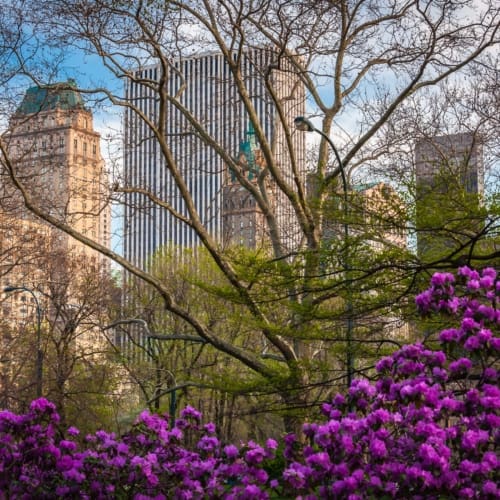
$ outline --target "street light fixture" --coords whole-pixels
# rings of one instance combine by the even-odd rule
[[[39,302],[33,289],[23,286],[7,286],[3,289],[4,293],[19,292],[25,292],[31,294],[34,300],[36,305],[37,323],[37,350],[36,373],[36,392],[37,398],[42,397],[42,388],[43,366],[43,354],[41,346],[41,310]]]
[[[299,116],[294,119],[295,129],[307,132],[315,132],[322,136],[327,141],[334,153],[339,166],[326,177],[329,180],[341,175],[344,201],[343,205],[344,219],[344,266],[346,274],[346,281],[348,297],[347,302],[347,330],[346,335],[347,351],[346,355],[347,373],[347,382],[348,388],[351,384],[353,376],[352,335],[353,327],[350,272],[350,266],[348,245],[349,229],[347,217],[348,217],[348,186],[344,166],[337,149],[329,136],[321,130],[315,127],[310,119],[303,116]]]

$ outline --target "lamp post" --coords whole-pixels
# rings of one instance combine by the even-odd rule
[[[311,121],[307,117],[299,116],[294,119],[295,128],[299,130],[309,132],[315,132],[322,136],[327,141],[334,153],[338,164],[338,167],[328,175],[329,180],[341,175],[344,201],[343,207],[344,217],[344,222],[343,226],[344,232],[344,265],[346,276],[347,293],[348,295],[346,307],[347,311],[347,325],[346,338],[347,350],[346,354],[347,374],[347,382],[348,388],[351,384],[353,376],[352,336],[353,326],[352,302],[351,297],[350,264],[348,245],[349,229],[347,218],[348,214],[348,186],[344,166],[337,149],[329,136],[321,130],[315,127]]]
[[[37,398],[41,398],[42,394],[43,361],[43,354],[41,346],[41,310],[39,302],[34,291],[28,287],[22,286],[7,286],[2,290],[6,293],[17,292],[25,292],[31,294],[35,302],[36,307],[37,323],[37,351],[36,374],[36,392]]]

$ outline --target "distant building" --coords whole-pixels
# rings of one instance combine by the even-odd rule
[[[73,81],[42,87],[33,87],[28,89],[20,106],[10,121],[9,133],[7,137],[9,154],[13,161],[16,172],[37,204],[47,212],[66,222],[84,235],[105,246],[109,246],[110,224],[110,211],[107,204],[108,184],[100,149],[100,135],[94,130],[92,112],[85,107],[82,97]],[[4,208],[7,214],[17,215],[20,219],[33,218],[24,208],[20,195],[9,188],[7,182],[4,186],[11,196],[10,201]],[[60,248],[101,259],[99,255],[88,247],[59,232]]]
[[[177,96],[179,101],[205,129],[208,138],[202,139],[191,127],[185,115],[170,101],[166,102],[168,119],[165,125],[165,137],[173,158],[204,226],[211,236],[221,241],[227,236],[227,221],[235,221],[236,214],[230,215],[222,206],[230,191],[239,192],[239,187],[232,181],[224,158],[217,150],[216,145],[233,157],[238,153],[240,140],[247,135],[249,119],[227,62],[221,53],[205,53],[173,61],[171,73],[165,84],[168,95]],[[133,192],[126,195],[124,242],[124,256],[138,267],[144,267],[149,257],[161,246],[194,247],[200,243],[194,229],[171,213],[176,211],[182,218],[188,213],[178,185],[167,168],[157,140],[136,112],[129,110],[125,118],[125,183],[130,188],[146,188],[170,207],[171,211],[159,207],[141,193]],[[284,131],[275,106],[266,88],[265,75],[273,61],[274,54],[271,50],[255,49],[243,53],[242,75],[261,126],[273,148],[275,158],[284,178],[292,184],[292,175]],[[292,133],[292,140],[299,162],[303,163],[305,147],[304,134],[293,130],[293,118],[304,113],[305,100],[304,89],[293,72],[273,70],[271,78]],[[159,103],[158,96],[146,81],[158,82],[160,69],[155,66],[137,70],[135,80],[130,80],[127,89],[127,99],[150,119],[157,120]],[[276,204],[281,230],[293,224],[286,200]],[[246,224],[259,217],[253,206],[248,206],[251,217],[240,222]],[[246,193],[240,192],[246,203],[252,204]],[[249,234],[242,237],[250,244],[253,237]]]
[[[350,186],[348,193],[348,232],[350,237],[360,238],[374,250],[379,251],[392,247],[404,248],[407,244],[406,218],[406,208],[402,199],[393,187],[383,182],[373,182]],[[338,221],[344,219],[343,208],[344,199],[341,191],[334,196],[328,198],[324,208],[323,237],[324,241],[344,238],[344,224]],[[310,176],[309,183],[315,182],[314,176]]]
[[[222,212],[223,226],[223,243],[229,245],[239,245],[251,248],[260,247],[269,243],[269,235],[267,234],[265,217],[252,194],[239,183],[235,175],[227,170],[223,190]],[[250,124],[246,140],[241,142],[238,159],[246,178],[258,189],[260,184],[265,184],[270,204],[275,210],[275,188],[271,184],[265,174],[265,160],[262,153],[257,144],[253,128]]]
[[[357,216],[352,223],[352,229],[359,234],[364,234],[367,242],[374,250],[380,250],[391,247],[405,248],[407,244],[407,237],[405,215],[406,217],[406,208],[402,199],[393,187],[383,182],[375,182],[366,184],[359,184],[352,187],[350,198],[351,208]]]
[[[72,226],[75,230],[104,246],[109,247],[110,229],[110,210],[108,204],[108,184],[100,149],[100,135],[93,129],[93,117],[91,111],[85,107],[81,94],[76,90],[76,84],[71,80],[65,83],[29,88],[16,112],[11,118],[8,131],[4,136],[15,173],[35,203],[48,213]],[[20,194],[12,185],[8,176],[2,179],[2,203],[0,213],[0,264],[2,286],[27,286],[42,290],[49,279],[54,280],[55,262],[60,266],[58,272],[61,277],[68,273],[64,263],[71,258],[103,270],[107,269],[108,263],[102,255],[39,219],[26,209]],[[30,298],[24,294],[11,294],[4,299],[1,311],[3,318],[14,322],[28,314],[24,302]],[[48,275],[49,263],[52,275]],[[32,307],[29,314],[35,314]]]
[[[480,138],[470,133],[455,134],[425,138],[418,141],[415,148],[416,178],[416,221],[418,254],[422,257],[435,258],[458,247],[479,230],[484,222],[484,217],[481,213],[481,202],[484,191],[483,147]]]
[[[457,183],[469,193],[484,194],[484,178],[483,147],[481,139],[469,132],[422,139],[417,142],[415,150],[416,162],[416,172],[417,182],[421,184],[429,184],[437,187],[443,191],[447,189],[446,184],[450,177],[454,177]]]

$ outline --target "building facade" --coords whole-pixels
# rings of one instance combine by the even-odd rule
[[[406,213],[406,208],[402,199],[393,187],[383,182],[374,182],[365,184],[358,184],[353,186],[350,194],[351,208],[358,216],[354,216],[352,223],[354,233],[364,234],[368,245],[375,251],[380,251],[392,248],[405,248],[407,244]]]
[[[42,87],[29,88],[16,112],[11,118],[8,130],[4,137],[13,171],[36,205],[45,211],[101,245],[108,247],[110,239],[110,209],[108,203],[108,184],[100,148],[100,135],[94,130],[92,112],[86,108],[74,81],[70,81]],[[100,254],[33,215],[25,208],[21,195],[13,186],[4,171],[1,184],[2,200],[0,215],[0,262],[1,282],[3,286],[23,286],[42,291],[50,280],[68,279],[68,261],[77,259],[83,267],[91,265],[106,272],[109,264]],[[2,316],[5,320],[16,322],[35,311],[25,309],[25,294],[11,294],[3,299]]]
[[[51,367],[42,369],[42,357],[48,359],[60,352],[53,347],[68,341],[68,350],[81,360],[87,351],[98,352],[96,328],[76,326],[77,316],[90,311],[84,292],[101,288],[109,270],[108,262],[100,254],[35,216],[25,208],[24,201],[6,169],[10,169],[34,203],[44,211],[101,245],[108,247],[110,236],[110,217],[108,183],[100,148],[100,135],[94,130],[92,113],[85,105],[74,81],[28,89],[2,137],[8,153],[2,160],[0,219],[0,282],[5,293],[0,296],[0,357],[9,356],[9,362],[0,365],[0,392],[3,404],[7,407],[14,401],[31,397],[35,379],[45,395],[53,388]],[[39,373],[32,370],[37,349],[47,354],[38,358]]]
[[[183,179],[201,221],[212,237],[220,241],[224,239],[223,193],[225,184],[231,179],[221,149],[235,159],[240,151],[240,142],[250,132],[248,117],[227,63],[221,53],[206,53],[172,62],[171,71],[165,85],[167,94],[174,97],[167,105],[167,117],[164,134],[175,165]],[[196,247],[198,239],[193,229],[179,218],[187,216],[185,200],[172,173],[159,149],[158,140],[152,136],[150,129],[135,111],[129,110],[125,119],[125,184],[133,188],[142,187],[151,192],[172,209],[171,211],[151,202],[141,193],[133,192],[126,195],[124,242],[125,257],[139,267],[145,266],[149,258],[159,246]],[[273,53],[266,50],[256,49],[245,54],[242,66],[242,77],[262,128],[273,149],[273,154],[285,178],[291,181],[286,143],[281,122],[278,118],[276,107],[266,88],[265,75],[271,64]],[[157,82],[160,76],[159,67],[150,67],[137,71],[136,80],[127,87],[127,99],[157,125],[159,103],[155,91],[147,82]],[[272,83],[291,129],[294,117],[304,113],[304,90],[292,74],[276,72]],[[292,139],[298,157],[304,158],[304,134],[294,133]],[[290,222],[290,217],[285,215],[287,203],[279,203],[283,225]],[[197,131],[192,127],[187,117],[188,112],[197,121]],[[200,138],[200,125],[207,135]],[[178,213],[182,217],[176,217],[172,212]]]
[[[484,223],[484,215],[481,214],[482,198],[484,194],[484,179],[483,146],[480,138],[470,132],[425,138],[417,141],[415,149],[416,181],[416,223],[418,256],[433,259],[453,250],[466,243],[468,238],[473,238]]]
[[[225,246],[236,245],[252,248],[259,248],[265,246],[269,243],[269,237],[266,227],[265,217],[251,193],[243,187],[233,173],[227,170],[223,188],[222,207],[222,214],[223,242]],[[266,191],[269,203],[274,211],[276,207],[276,187],[269,180],[267,176],[261,177],[265,170],[265,160],[256,140],[255,132],[250,124],[245,141],[241,141],[238,158],[244,176],[251,183],[258,186],[259,182],[266,184]]]
[[[67,223],[86,236],[105,246],[109,246],[110,228],[110,211],[108,205],[108,184],[100,148],[100,135],[93,129],[93,117],[91,111],[85,107],[82,97],[76,89],[76,83],[71,81],[44,87],[33,87],[28,89],[21,104],[11,119],[7,138],[8,148],[16,173],[37,205],[50,214]],[[99,260],[98,254],[86,246],[57,231],[60,247]],[[9,194],[10,202],[3,205],[7,213],[20,219],[34,219],[25,209],[18,193],[12,190]],[[3,187],[9,193],[8,183]]]

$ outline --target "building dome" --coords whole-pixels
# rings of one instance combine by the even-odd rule
[[[81,94],[76,89],[76,83],[72,78],[67,81],[45,86],[35,86],[28,89],[15,115],[28,115],[44,111],[52,110],[57,108],[65,110],[76,109],[80,109],[84,108],[84,103]]]

